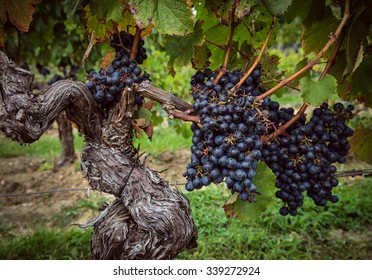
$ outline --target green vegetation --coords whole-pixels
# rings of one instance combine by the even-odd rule
[[[198,245],[197,249],[187,250],[179,255],[177,259],[372,259],[372,233],[370,232],[372,207],[372,178],[351,181],[343,181],[336,193],[341,198],[339,202],[323,209],[315,206],[309,200],[305,203],[303,212],[295,217],[281,217],[277,212],[279,202],[277,201],[262,215],[256,220],[245,223],[241,222],[235,218],[226,218],[222,207],[226,198],[226,191],[222,188],[209,187],[202,191],[197,191],[186,194],[190,200],[194,218],[199,231]],[[1,225],[0,259],[89,259],[90,231],[75,229],[67,230],[40,228],[27,235],[13,235],[14,228],[6,229],[6,225]],[[63,208],[53,219],[64,217],[68,220],[80,211],[99,205],[103,200],[89,201],[82,199],[75,205]]]
[[[40,157],[46,160],[49,160],[59,156],[61,151],[61,146],[60,141],[57,137],[51,136],[42,136],[38,141],[31,144],[20,145],[20,144],[7,138],[0,137],[0,157],[3,157],[7,158],[12,157],[23,156]],[[80,151],[84,143],[84,139],[76,133],[74,133],[74,143],[76,151]]]

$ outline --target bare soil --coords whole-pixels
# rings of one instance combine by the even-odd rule
[[[4,228],[10,228],[14,231],[24,233],[35,228],[35,226],[53,226],[52,218],[59,214],[68,206],[74,205],[79,200],[87,198],[87,190],[67,191],[42,194],[37,194],[17,196],[8,196],[14,195],[55,190],[77,188],[87,188],[88,184],[81,171],[77,169],[78,164],[74,164],[66,166],[53,170],[40,170],[40,168],[45,162],[41,158],[21,157],[14,157],[12,158],[0,158],[0,236],[5,233]],[[151,156],[147,158],[146,163],[155,170],[162,171],[160,175],[172,184],[184,183],[186,179],[182,176],[186,164],[189,159],[189,152],[185,150],[181,150],[176,153],[168,152],[164,152],[155,158]],[[84,223],[98,213],[98,209],[95,213],[88,209],[81,209],[81,213],[71,223]],[[109,201],[114,199],[113,196],[102,193],[91,191],[89,199],[95,199],[101,196],[107,197]],[[47,134],[54,135],[53,131]],[[66,228],[70,225],[66,223]]]

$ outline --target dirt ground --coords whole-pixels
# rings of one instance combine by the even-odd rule
[[[88,184],[81,171],[77,169],[78,164],[74,164],[55,170],[39,170],[44,163],[42,159],[26,157],[15,157],[13,158],[0,158],[0,229],[6,227],[12,228],[16,232],[26,232],[31,229],[37,224],[42,226],[46,224],[50,224],[51,218],[57,215],[65,206],[72,205],[83,198],[87,198],[87,190],[57,192],[53,193],[22,196],[6,196],[12,195],[63,189],[78,188],[87,188]],[[155,170],[160,171],[165,170],[160,175],[172,184],[186,182],[182,175],[184,171],[185,166],[189,159],[189,151],[183,150],[176,153],[168,152],[164,152],[155,158],[151,156],[146,160],[146,164]],[[72,223],[85,223],[90,219],[92,215],[91,211],[84,210]],[[90,199],[96,199],[102,196],[107,197],[109,201],[114,199],[113,196],[95,191],[90,191]],[[39,222],[44,220],[44,224]]]

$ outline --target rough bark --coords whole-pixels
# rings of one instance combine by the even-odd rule
[[[64,113],[60,113],[57,118],[56,120],[58,125],[58,128],[59,136],[61,144],[61,154],[58,160],[58,166],[62,166],[67,163],[72,163],[76,160],[76,156],[74,148],[74,144],[73,129],[71,123],[68,119]]]
[[[97,218],[82,226],[94,226],[91,243],[92,259],[171,259],[186,248],[196,247],[197,232],[192,218],[188,200],[177,190],[172,187],[154,171],[145,166],[138,157],[136,149],[132,145],[132,122],[135,91],[130,88],[126,88],[119,103],[106,110],[101,109],[96,103],[84,84],[72,81],[59,81],[49,87],[36,96],[30,91],[34,75],[14,65],[0,50],[0,128],[6,136],[21,143],[30,143],[36,141],[52,123],[61,112],[65,111],[66,116],[76,124],[79,130],[85,136],[86,143],[81,156],[81,166],[92,189],[112,194],[117,198]]]

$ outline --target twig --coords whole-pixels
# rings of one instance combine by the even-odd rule
[[[341,46],[344,39],[346,33],[345,30],[342,30],[342,32],[337,41],[337,43],[333,52],[331,56],[328,60],[327,63],[320,76],[319,79],[320,80],[328,73],[330,69],[334,64],[335,58]]]
[[[267,35],[264,43],[262,47],[258,56],[255,61],[251,67],[245,74],[242,78],[232,89],[232,91],[234,91],[239,88],[254,70],[255,68],[258,64],[265,50],[272,32],[275,25],[276,17],[273,17],[268,34]]]
[[[294,117],[286,123],[278,128],[275,132],[271,133],[270,135],[266,137],[267,136],[262,137],[262,142],[267,143],[269,140],[274,139],[278,136],[281,135],[285,134],[286,130],[295,122],[304,115],[305,111],[309,104],[308,103],[304,103]]]
[[[368,169],[358,170],[352,169],[354,170],[347,171],[337,172],[335,176],[336,177],[347,177],[352,176],[350,177],[358,176],[362,176],[364,175],[368,177],[368,176],[372,176],[372,169]]]
[[[217,76],[214,80],[214,84],[217,84],[220,78],[226,73],[227,69],[228,62],[230,54],[232,47],[232,41],[235,27],[234,16],[236,7],[235,2],[232,8],[230,17],[231,19],[231,25],[228,43],[226,50],[226,52],[224,62]]]
[[[180,119],[184,121],[189,121],[193,122],[198,123],[200,122],[200,118],[199,115],[188,115],[187,113],[175,110],[171,110],[167,111],[170,117],[171,118],[175,118]]]
[[[349,0],[346,0],[345,6],[345,10],[344,15],[341,21],[334,34],[331,34],[330,38],[326,45],[323,48],[312,61],[311,61],[305,66],[293,75],[282,81],[280,83],[263,94],[257,97],[257,100],[262,100],[269,96],[276,91],[292,81],[308,70],[312,69],[315,64],[338,38],[340,34],[342,29],[345,25],[350,16],[350,10],[349,12],[350,4]]]
[[[232,45],[232,49],[240,54],[245,60],[249,62],[250,60],[250,59],[247,53],[246,53],[242,50],[238,49],[233,43]],[[205,39],[205,41],[208,45],[209,44],[213,45],[225,51],[226,50],[226,46],[220,45],[214,42],[207,39]]]
[[[137,56],[138,48],[141,36],[141,31],[142,31],[137,25],[136,28],[136,32],[134,38],[133,44],[131,49],[130,56],[131,59],[135,60],[136,56]]]

